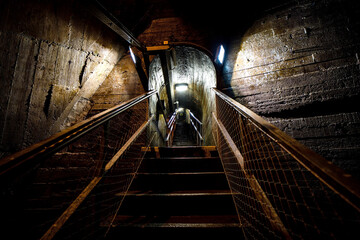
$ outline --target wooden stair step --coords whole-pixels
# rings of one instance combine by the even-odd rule
[[[135,227],[240,227],[237,215],[213,215],[215,216],[207,215],[205,216],[201,215],[197,215],[185,216],[181,215],[173,216],[166,215],[160,216],[150,216],[142,215],[138,216],[128,215],[118,215],[115,219],[112,225],[114,227],[124,227],[128,226]],[[109,225],[110,219],[107,224],[104,221],[103,225]]]
[[[182,171],[180,172],[208,171],[206,172],[213,171],[222,171],[222,165],[218,157],[167,157],[161,158],[152,157],[148,158],[145,158],[138,172],[144,172],[145,170],[149,172],[177,172]]]
[[[223,172],[190,172],[184,173],[140,173],[136,175],[136,177],[129,190],[154,190],[175,191],[184,190],[207,189],[228,189],[228,184],[225,176]]]
[[[219,156],[215,146],[177,146],[175,147],[160,147],[142,148],[142,151],[146,151],[146,156],[144,157],[162,157],[160,158],[169,157],[217,157]]]
[[[229,190],[218,190],[214,191],[206,190],[183,191],[174,191],[167,193],[168,192],[150,191],[139,191],[133,190],[135,191],[130,191],[126,193],[118,193],[114,195],[119,196],[145,196],[143,195],[150,196],[174,196],[172,197],[179,196],[205,196],[224,195],[232,195],[231,191]]]
[[[230,214],[235,212],[235,210],[231,194],[214,194],[210,195],[206,194],[168,194],[155,194],[151,195],[147,194],[141,195],[126,195],[118,214],[133,215],[145,214],[148,215],[177,215],[181,214],[188,215],[217,215]]]

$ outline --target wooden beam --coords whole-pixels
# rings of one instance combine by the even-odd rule
[[[146,48],[139,40],[137,40],[133,33],[128,29],[108,10],[98,1],[97,0],[93,0],[86,3],[86,7],[87,7],[90,13],[91,13],[102,22],[111,29],[115,32],[131,45],[136,47],[143,52],[145,52]]]
[[[118,160],[121,156],[126,150],[136,139],[144,130],[151,121],[152,121],[153,117],[152,115],[149,120],[143,123],[139,128],[130,138],[123,146],[113,157],[106,165],[105,168],[105,173],[113,167],[113,166]]]
[[[158,46],[154,46],[146,47],[146,50],[151,53],[148,54],[157,54],[157,50],[158,51],[169,50],[170,48],[170,46],[168,45],[162,45]],[[154,53],[155,51],[156,53]]]
[[[281,234],[284,239],[292,239],[286,228],[282,222],[276,211],[272,205],[272,204],[265,193],[256,179],[253,175],[249,175],[244,171],[246,177],[250,185],[254,192],[256,197],[260,204],[272,227],[275,231]]]
[[[41,238],[40,240],[51,240],[60,229],[67,221],[91,192],[96,186],[100,181],[103,177],[95,177],[86,187],[70,205],[56,221]]]
[[[223,135],[229,147],[235,156],[238,161],[243,170],[244,168],[244,159],[242,155],[236,146],[231,137],[223,125],[217,118],[213,112],[213,118],[215,121],[220,131]]]

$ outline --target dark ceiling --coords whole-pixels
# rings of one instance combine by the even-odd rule
[[[151,23],[153,19],[172,17],[180,17],[195,28],[205,32],[211,37],[210,41],[216,44],[221,41],[225,41],[230,38],[233,34],[240,34],[248,28],[252,24],[254,20],[265,14],[270,10],[296,1],[294,0],[277,0],[267,1],[249,0],[245,1],[225,0],[218,1],[188,0],[98,0],[112,13],[129,29],[136,35],[141,34]]]

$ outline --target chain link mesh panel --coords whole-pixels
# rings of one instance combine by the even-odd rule
[[[357,230],[360,226],[360,221],[359,213],[335,192],[322,182],[310,171],[302,165],[285,149],[274,139],[263,131],[240,111],[220,97],[216,96],[216,121],[213,121],[213,133],[216,140],[219,153],[223,162],[244,232],[245,236],[250,239],[355,239]],[[241,153],[240,157],[235,155],[237,150]]]

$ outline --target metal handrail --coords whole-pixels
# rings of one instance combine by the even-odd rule
[[[340,168],[334,165],[330,162],[286,134],[279,129],[256,114],[247,108],[215,88],[212,88],[216,95],[233,107],[237,112],[250,121],[260,130],[271,139],[278,143],[280,147],[284,149],[288,153],[304,167],[314,174],[317,178],[335,192],[347,202],[360,212],[360,182],[350,175],[346,173]]]
[[[167,133],[168,131],[165,141],[167,145],[167,146],[171,146],[174,134],[173,134],[175,130],[176,120],[177,115],[177,111],[176,109],[170,118],[167,124]]]
[[[197,146],[198,145],[202,145],[202,144],[204,140],[202,136],[202,127],[203,123],[197,118],[195,116],[191,111],[189,111],[190,115],[190,122],[196,133]],[[192,117],[199,125],[197,128],[196,122],[195,124],[193,120],[192,122]]]
[[[202,124],[202,122],[197,118],[196,118],[194,114],[190,111],[190,116],[196,120],[201,126]]]
[[[33,145],[23,150],[2,159],[0,159],[0,177],[6,176],[12,171],[28,164],[35,164],[75,141],[85,134],[111,119],[140,102],[152,96],[158,92],[156,90],[152,90],[139,96],[131,99],[96,115],[62,131],[53,135],[47,139]]]
[[[199,131],[192,120],[190,120],[191,123],[198,136],[201,142],[202,140],[203,142],[203,138]]]

